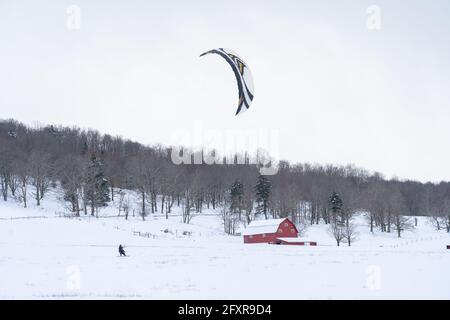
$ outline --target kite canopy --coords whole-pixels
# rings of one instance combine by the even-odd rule
[[[228,49],[218,48],[206,52],[200,55],[200,57],[209,54],[217,54],[224,58],[228,63],[231,67],[235,75],[237,82],[239,97],[237,110],[236,115],[240,114],[249,109],[251,103],[253,99],[253,94],[254,90],[253,85],[253,78],[249,69],[245,62],[235,53]]]

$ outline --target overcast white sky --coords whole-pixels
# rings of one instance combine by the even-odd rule
[[[200,124],[204,131],[278,130],[280,142],[275,154],[294,162],[353,164],[391,176],[433,181],[450,180],[450,71],[450,1],[422,1],[219,1],[42,1],[0,0],[0,118],[13,118],[26,123],[58,124],[97,129],[104,133],[117,134],[147,144],[173,144],[174,132],[193,133]],[[226,63],[217,56],[198,57],[201,52],[218,47],[230,48],[241,55],[252,70],[255,86],[255,97],[251,110],[238,117],[234,116],[237,104],[237,90],[234,76]],[[381,31],[369,30],[366,25],[368,6],[374,4],[381,8]],[[76,4],[81,10],[80,30],[68,30],[66,8]]]

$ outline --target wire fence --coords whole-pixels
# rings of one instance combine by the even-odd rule
[[[422,237],[414,239],[410,239],[393,244],[385,245],[383,245],[383,247],[392,248],[399,248],[411,245],[428,241],[439,240],[447,238],[449,238],[449,236],[447,235],[441,235],[437,236],[432,236]]]
[[[4,218],[0,218],[0,220],[18,220],[35,219],[46,219],[49,217],[45,216],[24,216],[20,217],[14,217]]]

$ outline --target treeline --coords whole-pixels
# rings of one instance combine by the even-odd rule
[[[182,207],[183,221],[189,222],[193,214],[201,213],[204,208],[221,209],[226,232],[233,233],[236,225],[242,221],[249,222],[258,214],[267,218],[290,217],[295,223],[312,224],[324,223],[329,224],[336,220],[336,213],[330,201],[331,196],[338,193],[346,219],[350,221],[356,212],[366,212],[370,230],[378,229],[384,232],[396,230],[399,234],[411,224],[407,216],[428,215],[437,229],[445,229],[450,233],[450,182],[442,182],[437,184],[412,181],[388,180],[378,173],[374,173],[352,166],[297,164],[281,161],[277,175],[260,177],[258,166],[253,164],[237,165],[174,165],[171,160],[171,148],[159,145],[147,146],[117,136],[103,135],[94,130],[84,130],[74,127],[38,126],[31,128],[13,120],[0,120],[0,187],[3,200],[13,197],[21,201],[25,207],[32,200],[38,205],[44,200],[49,189],[60,185],[64,192],[64,198],[74,215],[90,214],[94,215],[111,200],[119,201],[125,212],[130,205],[121,190],[134,190],[139,196],[139,214],[144,218],[151,213],[170,214],[174,205]]]

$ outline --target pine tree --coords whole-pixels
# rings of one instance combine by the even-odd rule
[[[344,204],[337,192],[333,192],[329,199],[329,208],[331,215],[331,219],[329,227],[329,232],[335,239],[338,247],[341,242],[347,240],[349,247],[354,239],[355,232],[354,231],[354,226],[351,224],[349,219],[346,219],[344,209]]]
[[[109,201],[110,201],[109,184],[108,180],[105,177],[103,163],[93,154],[87,171],[86,188],[86,197],[91,207],[91,215],[93,216],[97,208],[106,206]]]
[[[329,200],[329,207],[332,217],[332,221],[333,223],[344,224],[343,213],[343,202],[338,193],[334,191],[330,197]]]
[[[263,175],[259,175],[257,183],[255,188],[256,190],[256,198],[257,204],[256,213],[259,214],[263,213],[265,217],[265,219],[267,219],[268,203],[272,186],[270,180],[266,178],[267,177]]]

